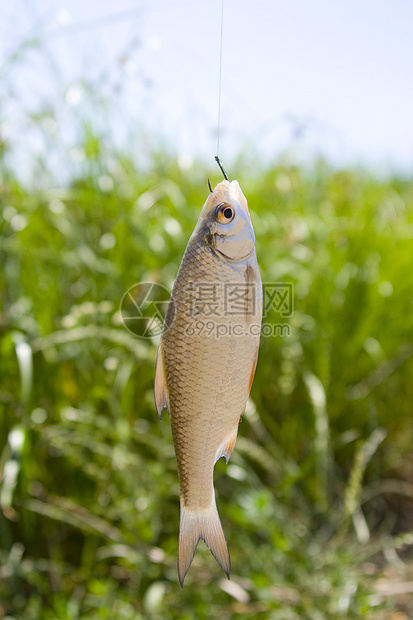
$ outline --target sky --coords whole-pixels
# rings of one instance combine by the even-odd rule
[[[233,160],[241,150],[248,150],[269,161],[287,153],[306,160],[323,155],[335,165],[364,165],[380,170],[410,172],[413,164],[413,3],[409,0],[311,0],[224,0],[223,16],[220,155],[224,162]],[[12,140],[23,149],[29,134],[25,119],[49,108],[59,111],[41,126],[47,131],[54,131],[56,122],[69,142],[75,141],[70,120],[81,115],[93,93],[96,118],[107,100],[114,102],[108,122],[117,136],[132,148],[139,148],[139,136],[143,133],[162,141],[188,165],[194,156],[212,160],[217,150],[217,133],[221,15],[221,0],[116,0],[7,0],[3,0],[0,27],[0,128],[3,140]]]

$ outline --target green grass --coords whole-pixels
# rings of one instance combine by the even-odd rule
[[[119,306],[123,293],[136,282],[152,280],[170,287],[207,193],[207,175],[218,182],[217,171],[198,166],[183,172],[173,157],[153,155],[145,171],[125,156],[109,157],[102,142],[90,135],[85,140],[86,163],[64,187],[19,182],[5,161],[0,196],[0,364],[0,615],[21,620],[176,618],[367,619],[389,618],[392,610],[412,614],[407,597],[392,595],[392,584],[409,582],[412,569],[412,476],[413,328],[412,283],[413,179],[378,180],[368,173],[331,170],[322,162],[307,170],[281,164],[252,170],[241,161],[230,176],[237,177],[247,197],[257,237],[257,254],[264,282],[294,282],[294,315],[284,320],[272,310],[265,320],[289,322],[291,337],[263,338],[252,395],[229,466],[219,460],[215,474],[218,506],[232,557],[232,581],[228,583],[216,562],[201,542],[182,592],[177,579],[176,561],[179,518],[179,489],[169,421],[158,421],[152,396],[156,342],[134,339],[120,323]]]

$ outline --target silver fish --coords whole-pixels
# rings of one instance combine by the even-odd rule
[[[237,181],[225,181],[218,184],[206,200],[194,231],[188,243],[172,292],[158,351],[155,376],[155,399],[159,417],[166,406],[170,417],[180,484],[180,525],[178,555],[178,571],[181,588],[194,555],[199,540],[203,539],[229,578],[230,572],[230,556],[216,506],[213,479],[214,464],[223,455],[228,463],[235,444],[238,428],[250,391],[257,363],[262,313],[262,288],[255,250],[255,237],[246,200]]]

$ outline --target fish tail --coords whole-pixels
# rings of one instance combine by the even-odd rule
[[[226,574],[230,579],[230,560],[229,551],[216,506],[214,497],[210,508],[199,510],[192,510],[185,507],[181,498],[181,509],[179,539],[178,556],[178,573],[181,586],[183,589],[183,582],[194,556],[197,545],[200,539],[204,540],[211,552]]]

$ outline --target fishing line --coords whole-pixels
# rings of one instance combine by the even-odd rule
[[[219,158],[220,140],[221,111],[221,101],[222,79],[222,66],[223,44],[223,28],[224,6],[224,0],[221,0],[221,21],[220,44],[219,73],[218,103],[217,135],[217,153],[215,159],[221,170],[223,174],[225,179],[228,180],[227,176],[221,162]]]

